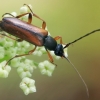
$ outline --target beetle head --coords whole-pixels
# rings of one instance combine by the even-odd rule
[[[62,44],[57,44],[57,45],[54,51],[55,55],[62,57],[64,57],[64,52]]]

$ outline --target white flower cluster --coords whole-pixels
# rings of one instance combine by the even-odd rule
[[[8,75],[11,69],[11,67],[7,65],[5,68],[6,61],[2,61],[4,62],[0,63],[0,77],[4,78],[8,77]]]
[[[39,67],[42,74],[45,74],[49,76],[52,76],[52,73],[55,68],[55,65],[53,65],[46,60],[46,61],[39,63]]]
[[[25,77],[24,79],[23,77],[21,84],[20,82],[20,87],[23,91],[25,95],[28,95],[30,93],[36,92],[35,82],[36,81],[27,77]]]
[[[31,44],[25,41],[19,42],[17,42],[17,41],[2,35],[0,35],[0,53],[1,51],[0,56],[0,77],[5,78],[7,78],[11,69],[11,67],[15,67],[16,68],[19,75],[22,80],[22,82],[20,84],[20,88],[24,91],[25,95],[28,95],[30,93],[36,92],[35,80],[31,79],[30,77],[31,77],[34,70],[35,69],[38,67],[40,70],[41,74],[44,74],[48,76],[52,76],[52,74],[55,68],[55,66],[48,61],[47,60],[39,63],[35,62],[32,60],[28,59],[24,56],[20,57],[17,57],[12,60],[8,63],[6,62],[10,59],[17,55],[29,53],[27,52],[34,48],[34,45]],[[46,53],[46,51],[44,47],[37,47],[35,51],[34,50],[33,55],[40,56]],[[20,12],[21,14],[25,13],[30,12],[28,7],[24,5],[24,6],[20,8]],[[0,31],[0,34],[5,34],[12,38],[17,39],[17,38],[3,31]],[[58,59],[61,57],[56,57],[52,51],[50,51],[51,55]],[[27,15],[23,17],[22,16],[21,20],[27,19],[28,17],[28,15]],[[17,15],[17,13],[16,12],[12,12],[11,14],[16,17]],[[11,15],[7,14],[5,15],[3,16],[5,17],[12,17]],[[68,56],[67,53],[67,51],[65,51],[65,55]],[[33,6],[29,5],[30,8],[33,8],[31,7]],[[50,36],[50,33],[49,34]]]

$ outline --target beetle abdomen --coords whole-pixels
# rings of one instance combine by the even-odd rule
[[[4,17],[0,23],[0,26],[2,29],[10,34],[11,34],[23,40],[25,40],[35,45],[39,46],[43,46],[44,40],[44,38],[48,35],[48,31],[45,30],[40,28],[27,23],[16,18],[10,17],[6,17],[5,19]]]

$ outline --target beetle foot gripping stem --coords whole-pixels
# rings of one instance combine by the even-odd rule
[[[35,51],[37,46],[35,46],[34,49],[30,50],[27,54],[16,55],[7,61],[7,62],[4,67],[6,67],[6,64],[7,66],[9,62],[15,58],[21,57],[24,56],[30,55]]]
[[[88,87],[81,75],[77,69],[74,65],[68,58],[63,55],[64,58],[70,63],[77,73],[82,81],[86,89],[86,92],[89,99],[89,92]]]

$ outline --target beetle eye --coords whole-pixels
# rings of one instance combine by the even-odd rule
[[[64,51],[63,50],[63,46],[60,44],[58,44],[54,52],[56,54],[54,55],[61,56],[62,58]]]

